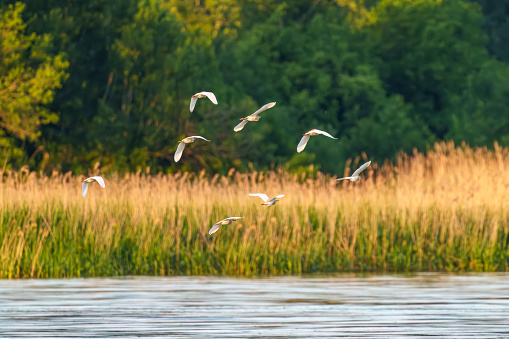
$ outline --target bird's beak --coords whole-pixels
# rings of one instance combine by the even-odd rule
[[[183,141],[178,141],[178,143],[181,143]]]
[[[240,118],[240,120],[246,120],[246,118]]]

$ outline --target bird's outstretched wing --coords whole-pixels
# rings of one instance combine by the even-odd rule
[[[278,195],[274,198],[281,198],[285,196],[286,195]]]
[[[265,202],[266,202],[270,199],[269,198],[266,194],[261,193],[257,193],[255,194],[249,194],[249,196],[255,196],[259,197]]]
[[[344,180],[351,179],[351,177],[345,177],[341,178],[335,179],[335,181],[339,181]]]
[[[190,105],[190,112],[193,112],[194,109],[197,101],[198,99],[198,98],[194,96],[191,98]]]
[[[82,194],[83,198],[87,198],[86,197],[88,191],[89,183],[87,182],[83,182],[82,185]]]
[[[327,132],[315,129],[315,130],[312,131],[318,134],[324,135],[330,138],[335,139],[339,139],[334,137],[328,133]]]
[[[358,168],[352,175],[352,177],[360,176],[358,175],[364,170],[370,165],[371,161],[369,161],[365,163]]]
[[[297,147],[297,152],[299,153],[303,151],[307,144],[309,140],[310,136],[308,135],[304,135],[300,141]]]
[[[104,179],[100,176],[95,176],[90,178],[93,179],[103,188],[105,188],[105,184]]]
[[[248,116],[256,116],[262,112],[275,106],[276,104],[276,102],[272,102],[264,105],[259,109],[250,115]]]
[[[199,136],[191,136],[191,138],[198,139],[200,139],[210,142],[210,140],[203,138],[205,137]]]
[[[234,127],[234,131],[237,132],[241,131],[247,123],[249,121],[245,120],[242,120],[238,125]]]
[[[209,231],[209,235],[213,234],[214,233],[221,227],[221,223],[219,222],[215,224],[214,224],[210,230]]]
[[[216,105],[218,104],[217,100],[215,96],[212,92],[199,92],[192,96],[190,104],[190,111],[193,112],[195,106],[199,96],[205,96],[208,98]]]
[[[179,161],[181,157],[185,147],[185,143],[181,142],[179,144],[174,156],[174,161],[177,162]]]
[[[203,92],[199,93],[202,94],[208,97],[211,101],[213,103],[216,105],[218,104],[217,100],[215,96],[212,92]]]

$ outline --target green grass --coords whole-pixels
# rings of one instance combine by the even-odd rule
[[[312,208],[297,208],[295,214],[282,215],[276,208],[285,208],[281,202],[256,223],[263,231],[250,230],[250,221],[225,226],[213,236],[209,236],[191,207],[181,210],[183,217],[177,217],[176,207],[170,208],[156,220],[150,217],[142,221],[133,217],[131,208],[121,212],[121,206],[111,205],[103,213],[118,212],[111,217],[95,217],[92,211],[85,212],[80,207],[66,208],[61,204],[50,202],[40,210],[31,211],[26,205],[3,212],[0,222],[1,263],[0,276],[4,278],[35,277],[79,277],[125,275],[168,275],[211,274],[244,276],[289,274],[319,272],[370,271],[507,271],[509,262],[509,236],[507,220],[495,230],[488,216],[481,225],[475,215],[463,210],[442,211],[432,208],[421,211],[421,220],[437,218],[446,222],[452,218],[461,218],[461,230],[450,227],[427,227],[420,223],[403,221],[397,211],[382,218],[373,211],[361,215],[354,229],[341,222],[327,223],[328,211]],[[219,209],[212,214],[218,216],[208,222],[207,227],[227,214]],[[261,206],[248,210],[253,216]],[[169,226],[175,217],[179,220],[177,225]]]
[[[500,154],[484,150],[478,154],[460,149],[450,149],[401,161],[397,168],[372,166],[361,183],[333,184],[331,178],[320,174],[312,180],[299,178],[287,173],[237,174],[213,179],[190,175],[146,176],[133,174],[125,178],[107,177],[106,190],[92,185],[86,200],[80,196],[80,178],[58,174],[46,178],[27,173],[6,173],[0,188],[0,278],[46,278],[133,275],[217,275],[246,276],[341,272],[489,271],[509,271],[509,220],[506,197],[509,192],[509,175],[503,171],[494,183],[487,180],[473,182],[467,177],[490,169],[499,161],[506,161],[508,153],[502,149]],[[269,208],[260,205],[261,200],[247,196],[249,192],[266,192],[270,195],[287,194],[280,202]],[[211,236],[207,232],[215,222],[229,216],[246,216],[241,221],[225,226]],[[455,181],[438,175],[445,168],[456,177]]]

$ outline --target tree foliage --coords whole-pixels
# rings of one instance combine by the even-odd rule
[[[62,53],[52,56],[46,52],[51,43],[51,36],[46,34],[42,35],[30,34],[25,33],[26,25],[23,21],[21,15],[25,5],[21,3],[17,3],[0,10],[0,142],[0,158],[12,157],[15,161],[22,157],[22,148],[15,149],[19,142],[27,140],[33,141],[40,136],[40,125],[58,122],[58,115],[50,111],[47,106],[53,99],[54,91],[60,88],[65,77],[68,64]]]
[[[483,26],[489,38],[488,51],[498,59],[505,62],[509,62],[509,0],[476,0],[482,7],[484,15],[484,21]]]
[[[470,75],[467,81],[467,85],[462,95],[454,98],[453,121],[451,128],[450,136],[458,142],[466,141],[472,146],[492,145],[496,140],[503,145],[509,145],[509,65],[496,61],[488,62],[479,72]]]
[[[294,171],[311,164],[328,172],[341,172],[346,159],[366,153],[369,158],[377,160],[392,159],[401,151],[424,150],[435,140],[452,139],[478,145],[492,145],[494,141],[509,144],[507,105],[509,51],[505,31],[509,14],[506,2],[455,0],[326,0],[319,1],[233,0],[194,1],[142,0],[69,2],[25,0],[26,7],[0,2],[2,10],[2,55],[9,55],[0,62],[2,82],[0,94],[2,144],[24,157],[43,145],[50,159],[42,163],[40,154],[32,164],[48,170],[54,168],[84,172],[99,161],[103,170],[138,170],[150,165],[151,171],[198,170],[203,168],[215,172],[227,172],[232,166],[241,170],[281,166]],[[171,157],[181,137],[200,134],[213,141],[209,144],[194,144],[186,149],[182,161],[175,164]],[[262,114],[262,121],[248,124],[240,134],[232,131],[238,120],[273,100],[278,105]],[[338,142],[314,136],[303,153],[295,153],[301,134],[312,128],[324,129],[338,137]],[[214,91],[220,105],[201,100],[192,114],[188,108],[191,95],[200,91]],[[5,95],[16,77],[20,86],[14,96]],[[27,140],[25,146],[14,141]]]

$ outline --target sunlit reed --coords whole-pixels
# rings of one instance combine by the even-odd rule
[[[242,174],[231,170],[228,176],[183,173],[151,176],[139,172],[122,177],[105,175],[106,189],[91,184],[86,200],[81,197],[81,176],[57,173],[47,176],[24,169],[3,173],[4,180],[0,184],[0,277],[66,277],[141,274],[152,275],[201,274],[220,274],[244,276],[319,272],[366,271],[509,271],[509,202],[509,149],[495,146],[493,150],[467,148],[441,143],[425,155],[417,152],[410,156],[401,156],[396,164],[370,165],[359,182],[334,182],[332,177],[318,172],[314,178],[283,172],[252,173]],[[286,194],[276,206],[266,207],[248,193]],[[230,216],[246,216],[241,221],[225,226],[210,237],[207,232],[213,223]],[[349,164],[353,170],[365,159],[361,158]]]

